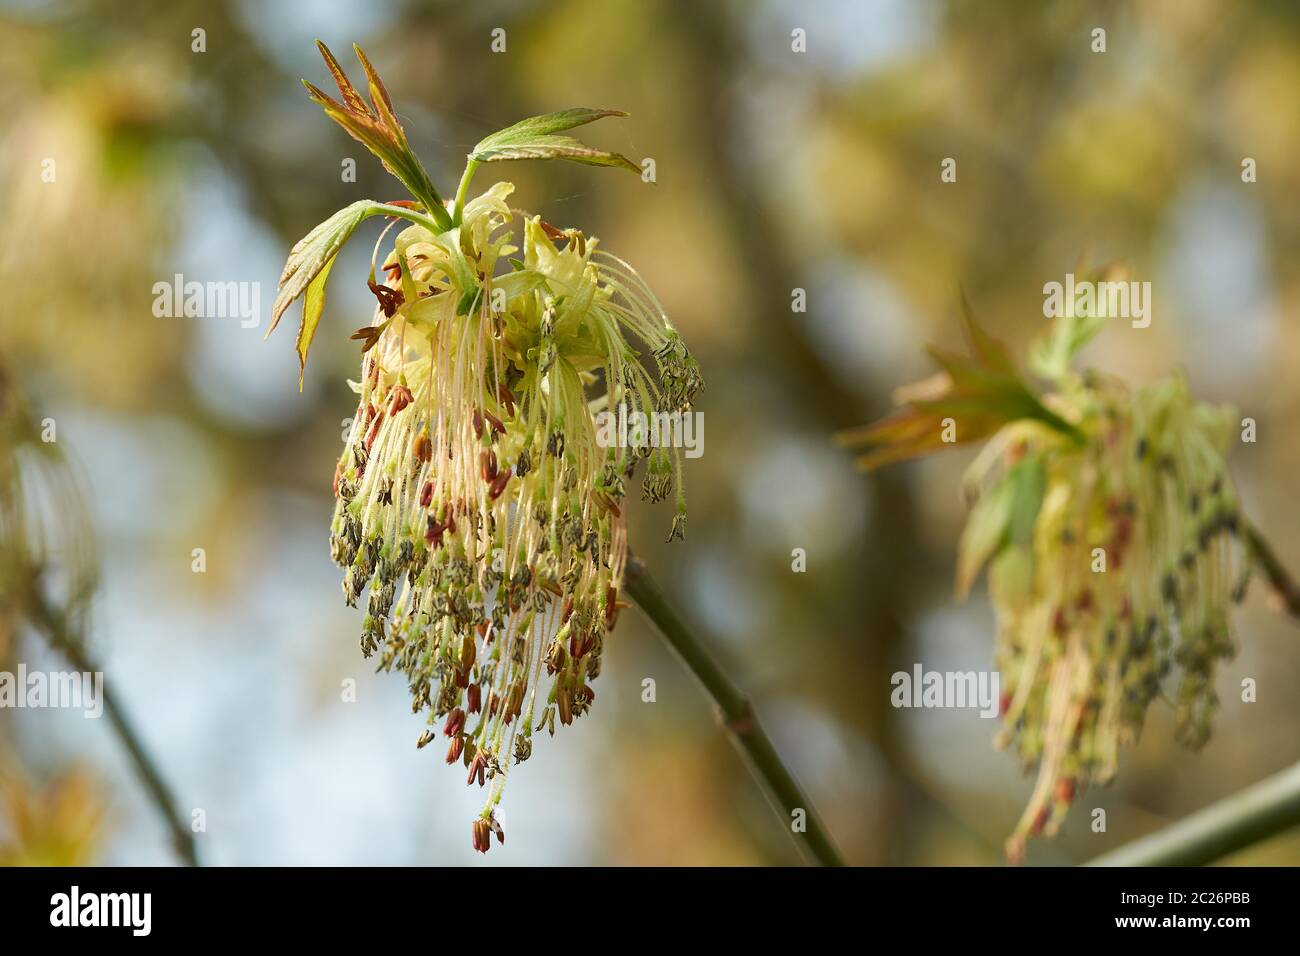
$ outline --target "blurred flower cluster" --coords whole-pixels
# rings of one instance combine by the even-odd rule
[[[988,440],[966,474],[966,493],[973,505],[960,543],[956,589],[963,596],[985,566],[1000,626],[995,661],[1003,679],[1001,746],[1013,746],[1027,768],[1037,768],[1037,781],[1028,805],[1006,846],[1009,858],[1020,860],[1028,836],[1055,833],[1079,790],[1091,782],[1107,783],[1116,771],[1119,747],[1136,739],[1149,706],[1172,680],[1178,739],[1194,749],[1209,739],[1216,700],[1212,687],[1216,663],[1234,653],[1227,607],[1242,584],[1235,575],[1233,540],[1241,518],[1223,457],[1232,430],[1233,410],[1193,401],[1180,376],[1135,389],[1094,371],[1075,372],[1070,363],[1075,352],[1100,330],[1105,320],[1068,311],[1035,346],[1030,365],[1048,387],[1040,394],[1022,379],[1002,346],[981,331],[967,309],[966,325],[974,347],[971,358],[935,354],[945,370],[936,378],[900,391],[901,410],[889,419],[843,436],[846,443],[869,448],[861,461],[868,467],[968,441]]]

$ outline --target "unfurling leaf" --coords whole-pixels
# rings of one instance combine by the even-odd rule
[[[904,407],[878,422],[842,432],[836,437],[841,446],[866,449],[858,461],[859,467],[870,469],[930,453],[941,448],[986,439],[1007,424],[1020,420],[1036,420],[1063,434],[1075,436],[1074,427],[1044,405],[1018,373],[1006,349],[977,324],[963,296],[964,325],[973,353],[971,357],[950,354],[931,348],[930,355],[943,370],[940,374],[896,391],[895,401]],[[944,419],[952,419],[956,426],[956,439],[945,441]]]
[[[308,285],[327,267],[342,246],[365,218],[382,210],[384,205],[371,200],[360,200],[346,207],[315,227],[292,247],[281,276],[267,335],[275,329],[288,306],[307,290]]]
[[[1025,546],[1031,544],[1046,485],[1046,468],[1041,455],[1029,455],[1010,467],[989,493],[982,497],[971,511],[960,542],[956,587],[957,597],[965,597],[985,564],[997,558],[1007,546]]]
[[[1060,315],[1055,318],[1049,331],[1032,344],[1028,360],[1030,368],[1036,375],[1058,384],[1067,376],[1076,353],[1095,337],[1105,325],[1107,318],[1105,314],[1078,315],[1074,302],[1066,302]],[[1128,268],[1119,262],[1086,272],[1083,281],[1091,282],[1127,281]]]
[[[338,252],[362,221],[371,215],[387,215],[414,219],[419,223],[434,226],[428,220],[404,207],[370,200],[360,200],[339,211],[313,229],[291,249],[280,279],[267,336],[276,328],[284,312],[300,296],[304,296],[303,316],[297,339],[297,349],[300,359],[300,389],[308,350],[321,316],[325,299],[325,287],[330,270]]]
[[[396,118],[391,99],[382,81],[360,48],[354,45],[354,50],[367,76],[371,105],[367,105],[350,81],[327,46],[318,40],[317,46],[338,87],[343,103],[335,100],[308,81],[303,82],[313,100],[322,106],[326,114],[380,159],[386,169],[400,180],[442,228],[450,227],[450,218],[437,191],[420,161],[411,149],[402,127]]]
[[[969,516],[961,537],[956,578],[956,592],[959,597],[965,597],[983,565],[996,555],[1006,541],[1014,504],[1014,482],[1012,474],[1008,473],[984,496],[976,503]]]
[[[641,168],[620,154],[587,146],[575,138],[557,133],[609,116],[626,116],[626,112],[615,110],[575,108],[528,118],[488,136],[479,142],[468,156],[472,164],[514,160],[566,159],[591,165],[620,167],[639,173]]]

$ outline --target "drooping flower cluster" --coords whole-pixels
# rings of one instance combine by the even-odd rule
[[[1111,378],[1070,370],[1069,359],[1101,326],[1096,319],[1068,313],[1036,348],[1031,364],[1054,388],[1040,396],[1022,380],[1004,349],[966,316],[973,357],[934,353],[944,372],[898,395],[904,407],[887,420],[843,436],[844,443],[868,447],[862,463],[870,467],[945,447],[945,441],[988,441],[966,475],[968,495],[974,502],[960,545],[956,589],[963,596],[986,565],[999,628],[995,659],[1002,681],[1000,747],[1013,747],[1027,769],[1038,768],[1032,796],[1006,847],[1010,859],[1021,859],[1028,836],[1056,833],[1076,795],[1089,783],[1107,783],[1116,772],[1119,746],[1136,740],[1151,702],[1171,693],[1179,741],[1196,749],[1209,738],[1216,701],[1212,683],[1217,662],[1234,654],[1228,609],[1245,585],[1236,575],[1233,540],[1242,519],[1223,457],[1231,434],[1232,410],[1194,402],[1180,377],[1132,390]]]
[[[631,266],[576,229],[559,231],[536,216],[523,219],[521,259],[508,200],[514,187],[502,181],[466,204],[465,191],[477,165],[504,160],[560,158],[637,170],[625,157],[593,149],[557,132],[617,113],[606,110],[569,110],[523,121],[480,142],[471,154],[455,204],[444,203],[407,144],[383,84],[358,49],[372,94],[368,107],[324,46],[320,47],[343,98],[339,103],[308,84],[312,97],[409,187],[414,203],[354,203],[314,229],[290,253],[273,319],[300,295],[305,297],[298,347],[303,363],[321,312],[325,284],[338,249],[362,220],[372,214],[408,222],[369,285],[378,302],[372,323],[352,336],[364,344],[357,409],[336,470],[330,544],[348,605],[364,607],[361,649],[384,669],[406,675],[415,712],[429,713],[420,748],[434,741],[439,727],[448,740],[447,764],[463,763],[471,785],[487,786],[487,804],[472,828],[474,848],[484,852],[503,832],[494,812],[511,767],[531,757],[536,732],[568,724],[591,708],[605,642],[617,619],[627,553],[627,487],[644,459],[642,496],[656,502],[677,491],[670,541],[685,532],[680,450],[638,441],[612,445],[598,440],[596,414],[621,407],[648,416],[689,411],[702,384],[699,368],[652,292]]]
[[[1064,440],[1038,424],[1009,426],[994,439],[975,471],[983,490],[963,540],[964,569],[970,575],[988,558],[991,595],[1000,620],[996,659],[1003,687],[1001,746],[1013,746],[1027,768],[1039,768],[1030,801],[1008,844],[1008,856],[1020,859],[1027,836],[1056,832],[1077,792],[1091,782],[1108,783],[1117,769],[1119,746],[1136,740],[1148,708],[1171,680],[1178,740],[1197,749],[1209,738],[1216,701],[1213,686],[1215,664],[1233,653],[1228,611],[1234,584],[1232,538],[1239,522],[1237,502],[1222,459],[1230,425],[1227,411],[1192,402],[1180,378],[1130,392],[1119,383],[1094,380],[1059,402],[1084,441]],[[990,550],[987,536],[1001,525],[1001,541]]]
[[[524,223],[524,255],[507,274],[495,276],[497,260],[509,255],[509,184],[501,183],[467,205],[459,235],[438,236],[417,225],[402,232],[384,267],[388,275],[363,363],[357,412],[336,474],[331,546],[349,604],[356,604],[369,585],[361,648],[407,676],[416,710],[426,708],[450,738],[447,762],[464,761],[471,782],[491,781],[487,811],[497,802],[511,764],[529,759],[535,731],[569,723],[591,706],[605,640],[617,617],[626,550],[625,487],[641,458],[648,458],[642,495],[655,502],[668,496],[680,467],[673,449],[598,446],[593,410],[621,404],[647,411],[688,409],[701,383],[697,367],[645,284],[626,264],[599,249],[597,240],[570,229],[559,250],[537,216]],[[457,243],[482,290],[469,314],[456,314],[463,295],[449,243]],[[653,348],[659,380],[640,363],[629,335]],[[686,508],[679,485],[674,532],[681,532]],[[435,739],[431,728],[420,739],[421,747]],[[480,827],[474,843],[487,847]]]

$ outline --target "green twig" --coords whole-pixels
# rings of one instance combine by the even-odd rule
[[[1300,824],[1300,762],[1293,766],[1150,835],[1139,839],[1091,861],[1088,866],[1195,866],[1204,865]]]
[[[104,709],[117,735],[127,750],[140,780],[170,832],[174,848],[185,865],[199,866],[197,851],[191,830],[183,823],[170,789],[151,759],[111,686],[105,681],[101,690]],[[41,630],[52,647],[68,659],[74,668],[84,673],[101,672],[89,656],[79,635],[72,633],[64,616],[51,607],[35,587],[27,610],[32,623]]]
[[[1246,522],[1244,532],[1244,541],[1249,555],[1254,563],[1264,574],[1286,612],[1294,618],[1300,619],[1300,588],[1283,565],[1270,545],[1254,525]]]
[[[774,801],[784,812],[784,821],[788,826],[800,810],[806,827],[802,833],[791,830],[804,852],[821,865],[841,867],[844,863],[807,797],[783,763],[755,715],[750,701],[723,671],[712,655],[674,611],[642,562],[634,556],[629,556],[625,582],[626,591],[716,703],[723,725],[748,757],[753,769],[762,780]]]

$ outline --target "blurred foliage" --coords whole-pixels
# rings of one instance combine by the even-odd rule
[[[11,771],[0,771],[0,866],[86,866],[98,862],[105,825],[105,812],[96,782],[85,770],[64,771],[42,787]]]

